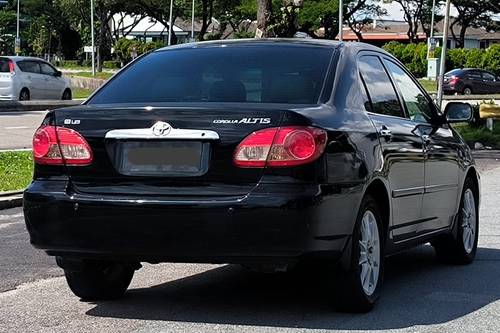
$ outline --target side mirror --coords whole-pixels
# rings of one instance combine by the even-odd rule
[[[451,123],[469,122],[472,118],[472,109],[471,105],[467,103],[455,102],[450,102],[445,106],[444,114],[448,122]]]
[[[60,71],[56,71],[54,74],[55,77],[61,77],[62,76],[62,72]]]

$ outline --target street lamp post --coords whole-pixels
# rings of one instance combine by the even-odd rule
[[[192,0],[192,15],[191,36],[192,41],[194,41],[195,34],[194,29],[195,10],[195,0]]]
[[[173,23],[172,25],[173,7],[173,1],[175,0],[170,0],[170,4],[169,19],[169,26],[168,39],[168,43],[169,47],[171,45],[172,35]]]
[[[343,41],[343,0],[339,0],[339,41]]]
[[[95,62],[95,50],[94,31],[94,1],[92,0],[90,1],[91,7],[91,48],[92,48],[91,52],[92,58],[92,75],[94,76],[96,75]]]
[[[19,55],[20,47],[20,0],[18,0],[17,3],[17,23],[16,38],[15,45],[16,53],[17,57]]]
[[[438,88],[437,103],[440,108],[442,107],[443,89],[444,75],[446,58],[447,46],[449,26],[450,6],[450,0],[446,0],[445,16],[444,20],[442,49],[440,63],[440,67],[438,84]]]

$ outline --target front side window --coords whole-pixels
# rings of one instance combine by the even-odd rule
[[[433,113],[429,101],[422,91],[407,73],[399,66],[393,62],[388,60],[384,60],[385,65],[395,81],[396,86],[399,88],[401,94],[409,116],[411,120],[419,122],[430,122],[433,118]]]
[[[54,76],[56,71],[55,71],[53,67],[45,63],[41,62],[40,63],[41,73],[45,75],[47,75]]]
[[[312,104],[317,104],[320,96],[333,52],[332,48],[313,46],[289,46],[266,44],[267,45],[239,46],[230,45],[210,47],[174,49],[154,52],[137,61],[113,79],[93,96],[89,104],[177,102],[224,102],[257,103]]]
[[[21,71],[28,73],[32,73],[39,74],[40,72],[40,68],[37,62],[33,61],[22,61],[17,63],[18,67],[22,70]]]
[[[393,116],[404,117],[404,114],[393,86],[388,75],[383,66],[380,60],[377,56],[361,56],[359,63],[359,69],[372,103],[372,111],[376,113]]]
[[[483,74],[483,79],[489,82],[494,82],[495,80],[495,76],[493,74],[486,72],[481,73]]]

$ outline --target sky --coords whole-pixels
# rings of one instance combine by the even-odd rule
[[[382,3],[382,1],[375,1],[373,2],[378,2],[381,6],[387,10],[387,15],[382,18],[386,19],[402,21],[404,20],[403,15],[402,8],[400,4],[395,2],[389,3]],[[450,11],[450,15],[453,16],[457,15],[457,14],[456,10],[452,6]],[[439,14],[444,15],[444,5],[440,9]]]

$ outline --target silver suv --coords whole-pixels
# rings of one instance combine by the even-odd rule
[[[62,77],[62,73],[56,69],[49,63],[39,58],[11,56],[7,57],[0,57],[0,100],[19,100],[42,99],[71,99],[72,95],[69,80]]]

